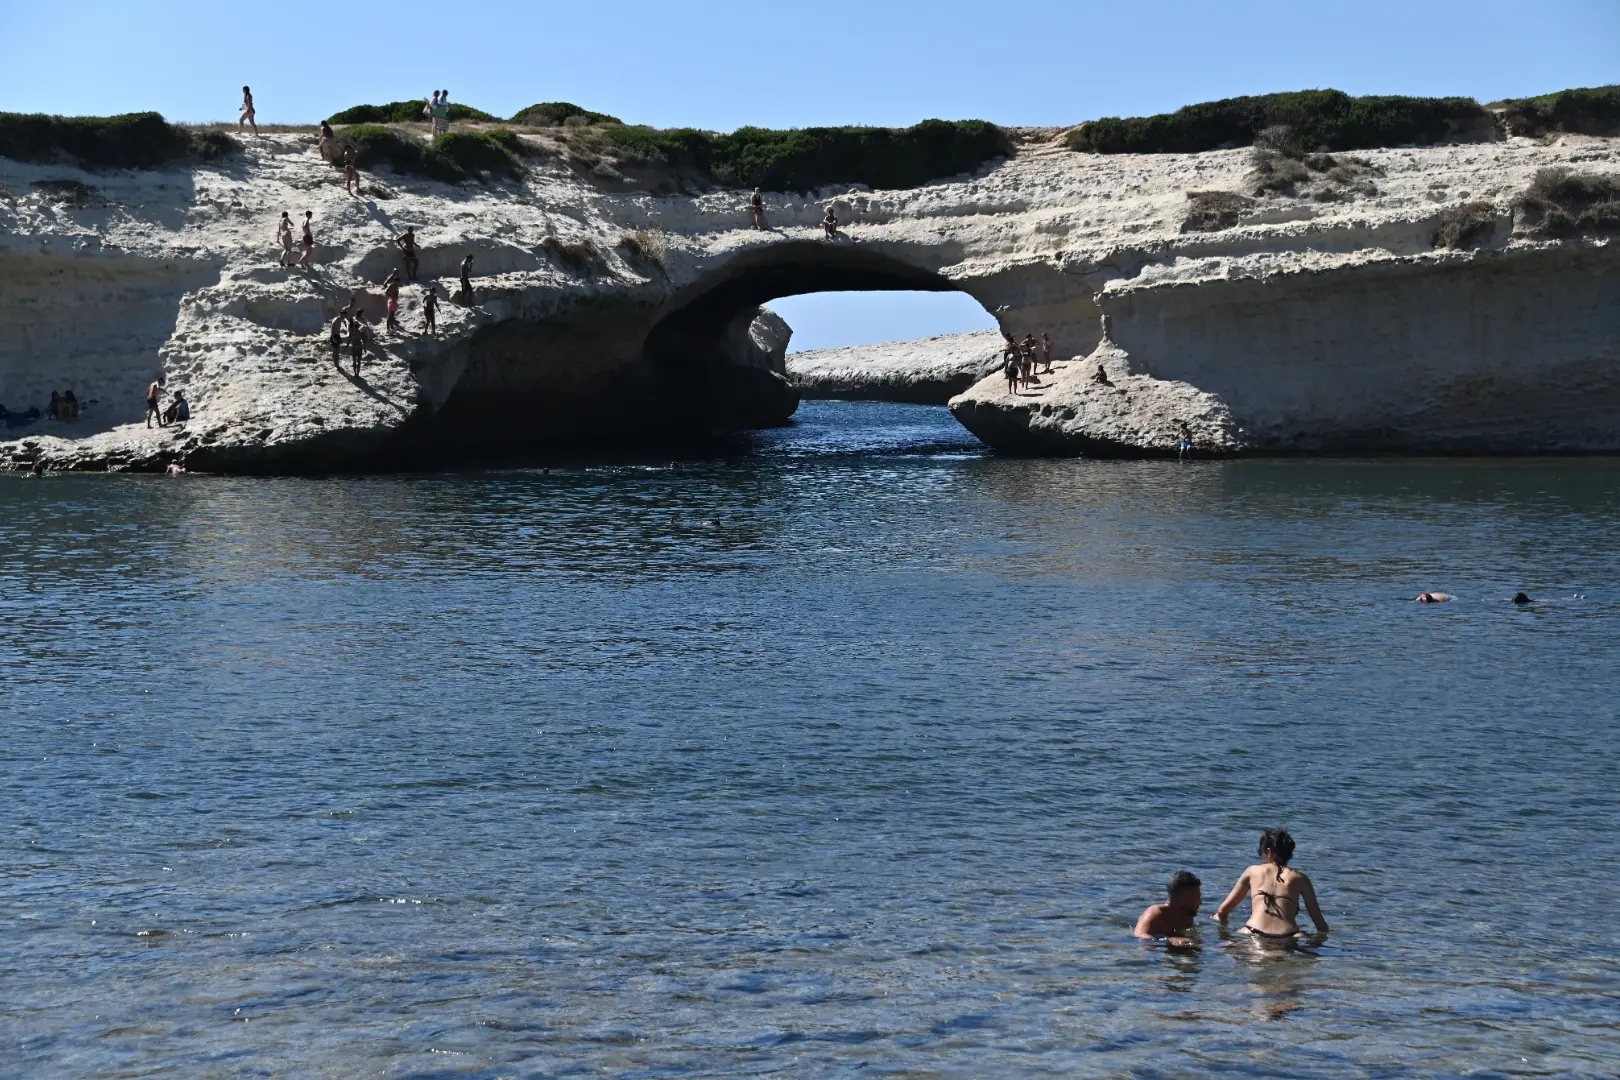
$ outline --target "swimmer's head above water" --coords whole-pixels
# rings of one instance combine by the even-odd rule
[[[1202,898],[1201,889],[1201,880],[1190,871],[1177,871],[1170,878],[1167,889],[1167,896],[1169,906],[1195,914],[1201,905]]]
[[[1416,602],[1423,603],[1442,603],[1453,599],[1449,594],[1438,592],[1422,592],[1415,598]]]
[[[1295,841],[1286,829],[1274,828],[1263,831],[1258,846],[1258,854],[1263,861],[1272,862],[1281,867],[1287,866],[1295,850]]]
[[[1512,598],[1511,602],[1517,605],[1522,605],[1532,603],[1531,599],[1523,592],[1517,592]]]

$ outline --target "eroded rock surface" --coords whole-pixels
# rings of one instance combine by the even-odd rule
[[[805,398],[872,400],[941,405],[1000,366],[1003,337],[996,331],[980,331],[914,340],[793,353],[787,357],[787,376]]]
[[[171,461],[228,470],[341,470],[560,444],[654,441],[786,420],[798,400],[781,364],[786,332],[759,312],[771,298],[822,289],[960,289],[975,297],[1009,334],[1049,332],[1064,363],[1046,385],[1012,396],[994,373],[952,401],[957,417],[991,443],[1023,451],[1145,454],[1173,452],[1180,422],[1193,428],[1202,452],[1620,450],[1620,284],[1614,244],[1600,239],[1541,240],[1513,232],[1512,201],[1544,166],[1617,172],[1615,142],[1583,136],[1364,152],[1378,184],[1327,203],[1271,194],[1243,204],[1234,226],[1183,233],[1190,192],[1245,191],[1249,152],[1100,157],[1030,143],[1013,159],[915,190],[767,196],[768,231],[751,230],[742,192],[665,196],[603,193],[557,160],[536,159],[521,182],[483,186],[368,175],[364,197],[349,197],[308,136],[279,134],[252,141],[242,159],[188,170],[102,174],[0,161],[0,401],[15,414],[44,406],[52,389],[73,389],[85,410],[77,422],[7,420],[0,465],[156,469]],[[376,336],[358,378],[331,365],[325,326],[352,295],[371,315]],[[401,331],[383,329],[381,281],[401,260],[391,241],[411,225],[422,243],[422,285],[404,288]],[[278,267],[274,228],[281,210],[314,210],[318,246],[313,269]],[[191,399],[194,419],[181,429],[142,425],[144,384],[159,377]],[[1474,230],[1468,249],[1435,247],[1443,215],[1496,207],[1498,227]],[[448,303],[465,254],[474,254],[474,303]],[[423,286],[443,297],[437,335],[420,333]],[[821,240],[818,221],[829,202],[847,227],[837,241]],[[51,198],[63,181],[84,185],[85,198]],[[1086,381],[1097,362],[1110,369],[1111,390]]]

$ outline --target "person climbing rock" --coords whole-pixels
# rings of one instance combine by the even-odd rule
[[[750,199],[750,208],[754,229],[765,229],[765,207],[761,189],[756,186]]]
[[[312,233],[312,211],[306,210],[302,226],[301,245],[302,251],[298,265],[302,267],[310,267],[315,245]]]
[[[407,228],[404,234],[395,238],[394,243],[402,252],[406,274],[409,281],[416,282],[419,263],[418,246],[413,228]]]
[[[288,212],[283,211],[277,227],[276,239],[282,250],[280,265],[287,266],[292,260],[292,245],[293,241],[292,228]]]
[[[436,310],[438,303],[438,298],[434,287],[430,284],[425,286],[422,307],[425,332],[429,334],[436,334]]]
[[[397,317],[399,302],[399,272],[396,270],[391,272],[385,280],[383,287],[386,305],[386,330],[395,331],[400,329]]]
[[[470,252],[462,261],[460,267],[460,281],[462,292],[462,301],[465,305],[470,307],[474,305],[474,296],[473,287],[470,280],[470,273],[474,257]]]
[[[244,124],[250,125],[255,136],[259,135],[256,124],[256,112],[253,97],[249,86],[243,85],[243,98],[238,128],[240,133]]]

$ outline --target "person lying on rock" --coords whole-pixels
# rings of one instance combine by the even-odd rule
[[[418,246],[413,228],[407,228],[404,234],[395,238],[394,242],[403,254],[406,275],[409,281],[415,282],[417,278],[419,262],[418,253]]]
[[[829,206],[822,222],[826,239],[836,239],[839,222],[836,217],[833,206]]]
[[[400,327],[397,318],[399,302],[399,272],[395,269],[385,280],[383,288],[386,304],[386,328],[391,331],[398,331]]]
[[[1195,922],[1202,900],[1200,878],[1188,871],[1176,871],[1169,880],[1166,903],[1150,905],[1140,916],[1133,931],[1135,936],[1142,939],[1165,938],[1166,943],[1174,947],[1190,947],[1193,943],[1186,935]]]
[[[429,334],[436,334],[436,311],[438,300],[436,292],[431,284],[424,287],[424,295],[422,303],[422,307],[425,332]]]

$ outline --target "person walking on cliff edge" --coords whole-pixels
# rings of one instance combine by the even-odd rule
[[[283,211],[277,227],[276,238],[282,249],[280,260],[280,265],[285,267],[292,262],[292,228],[288,212]]]
[[[754,228],[762,231],[765,227],[765,207],[761,189],[756,186],[750,199],[750,209]]]
[[[433,285],[430,283],[424,287],[422,307],[425,332],[431,335],[436,333],[436,310],[438,303],[437,293]]]
[[[470,272],[474,258],[473,254],[468,254],[463,260],[460,266],[460,281],[462,292],[462,301],[464,305],[470,307],[474,305],[474,296],[473,287],[470,280]]]
[[[256,112],[250,87],[244,86],[238,129],[241,131],[244,123],[251,126],[255,136],[259,135],[256,124]]]
[[[399,303],[399,270],[394,270],[388,276],[383,285],[386,307],[386,328],[391,331],[398,331],[400,327],[397,318]]]

